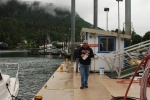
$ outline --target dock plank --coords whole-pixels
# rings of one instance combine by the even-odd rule
[[[60,73],[58,69],[51,77],[47,82],[37,94],[38,95],[42,95],[43,97],[43,99],[41,100],[73,100],[73,91],[74,93],[73,88],[74,88],[73,85],[73,74],[71,73],[61,72]]]
[[[101,81],[101,82],[110,93],[112,95],[116,97],[119,96],[124,96],[128,86],[129,85],[128,82],[130,82],[130,79],[126,79],[125,81],[127,81],[127,84],[123,83],[117,83],[117,81],[123,80],[121,79],[104,79],[102,80]],[[140,83],[135,83],[133,82],[131,86],[127,96],[133,97],[140,98]],[[148,86],[147,89],[147,94],[150,93],[150,89]],[[147,95],[148,100],[150,99],[150,95]]]
[[[114,96],[124,96],[127,88],[129,84],[124,84],[118,83],[116,82],[123,79],[111,79],[106,75],[101,75],[98,73],[90,73],[89,75],[89,79],[88,84],[89,88],[80,89],[81,83],[81,78],[80,73],[70,72],[70,73],[66,71],[64,72],[59,72],[59,67],[58,69],[51,77],[47,82],[37,94],[38,95],[42,95],[43,97],[43,99],[41,100],[111,100],[111,95]],[[130,89],[128,96],[140,98],[140,87],[139,83],[133,83]],[[147,94],[150,93],[150,89],[148,86],[147,90]],[[150,95],[147,95],[147,98],[150,99]],[[126,79],[126,81],[130,82],[130,79]],[[32,99],[34,100],[34,98]]]
[[[89,75],[89,88],[83,89],[81,91],[80,87],[81,83],[80,73],[76,73],[60,72],[59,71],[58,69],[42,88],[37,94],[37,95],[41,95],[43,96],[43,100],[76,100],[109,100],[111,99],[111,95],[110,94],[104,86],[105,85],[101,84],[100,80],[104,78],[109,78],[106,76],[101,76],[97,73],[93,73]],[[34,100],[34,98],[32,99]]]
[[[79,72],[78,74],[75,74],[74,77],[74,85],[77,89],[74,90],[74,100],[109,100],[111,99],[111,95],[110,94],[100,81],[101,79],[105,78],[107,79],[108,77],[106,76],[102,76],[101,74],[101,76],[97,73],[91,73],[89,76],[89,81],[88,85],[89,87],[84,89],[80,89],[81,81]]]

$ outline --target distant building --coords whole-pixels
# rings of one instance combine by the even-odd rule
[[[8,49],[8,44],[4,42],[0,42],[0,49]]]

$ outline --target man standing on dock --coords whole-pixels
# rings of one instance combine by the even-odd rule
[[[81,85],[80,89],[81,89],[85,88],[83,87],[88,88],[88,83],[89,69],[91,62],[91,58],[94,57],[93,50],[88,46],[88,42],[89,41],[85,40],[84,39],[82,47],[78,50],[78,55],[80,64],[80,68],[81,80]]]

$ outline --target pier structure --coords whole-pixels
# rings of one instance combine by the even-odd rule
[[[68,62],[68,64],[67,65],[66,62],[59,67],[45,84],[41,89],[35,96],[40,95],[43,97],[42,100],[99,100],[97,99],[104,100],[109,100],[111,99],[111,95],[110,94],[105,87],[101,84],[101,80],[104,79],[108,79],[108,77],[104,75],[99,75],[99,73],[96,73],[90,74],[89,79],[89,88],[86,88],[81,90],[80,87],[80,73],[76,73],[74,72],[74,68],[75,64],[72,62]],[[63,73],[62,70],[62,65],[63,67]],[[34,100],[34,98],[32,99]]]
[[[68,64],[64,63],[59,67],[45,84],[39,91],[35,96],[37,96],[39,95],[43,97],[41,100],[111,100],[113,95],[114,97],[119,96],[124,96],[130,81],[130,79],[110,79],[106,74],[94,73],[90,73],[89,75],[88,88],[80,89],[81,82],[81,78],[80,73],[81,72],[77,73],[73,70],[75,66],[76,65],[72,62],[68,62]],[[139,98],[140,94],[140,81],[136,78],[133,83],[127,96]],[[150,92],[150,88],[147,88],[147,92]],[[62,70],[61,68],[63,65],[63,71],[60,70]],[[147,98],[150,98],[150,95],[148,95]],[[34,98],[31,100],[35,100]]]

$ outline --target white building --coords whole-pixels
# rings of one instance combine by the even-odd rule
[[[117,35],[119,34],[115,32],[112,32],[101,30],[96,29],[82,28],[81,33],[80,32],[81,37],[88,41],[89,46],[92,48],[95,55],[95,56],[92,60],[91,65],[91,69],[89,70],[94,71],[99,71],[100,67],[106,68],[105,69],[105,71],[110,71],[110,69],[106,61],[104,60],[106,59],[100,59],[102,58],[101,56],[105,55],[113,51],[116,51],[124,49],[125,46],[126,48],[126,39],[130,39],[131,37],[131,35],[125,34],[121,34]]]

